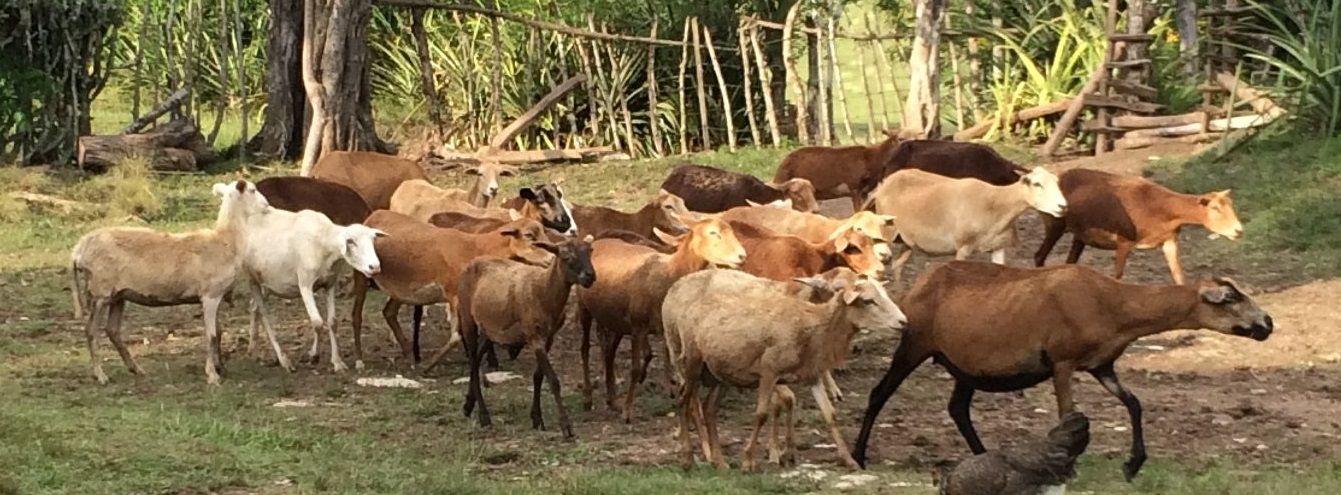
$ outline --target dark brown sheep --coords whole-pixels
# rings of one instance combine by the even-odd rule
[[[352,189],[342,184],[309,177],[293,176],[283,176],[263,179],[255,184],[257,189],[267,200],[272,207],[282,210],[297,212],[305,209],[319,212],[324,214],[337,225],[346,226],[364,221],[371,211],[360,195]]]
[[[952,178],[974,178],[994,185],[1003,186],[1013,184],[1029,170],[1004,158],[993,149],[985,145],[974,143],[931,140],[903,141],[882,170],[880,177],[886,177],[897,171],[909,168],[917,169]],[[862,192],[867,193],[877,185],[879,181],[866,184],[870,187]]]
[[[371,210],[389,209],[391,197],[402,182],[417,179],[428,180],[425,172],[416,162],[396,156],[364,151],[333,151],[323,155],[313,167],[310,173],[312,177],[342,184],[354,190],[362,197]]]
[[[864,192],[873,189],[883,176],[882,172],[893,156],[901,141],[897,131],[885,130],[887,140],[871,146],[822,147],[814,146],[796,149],[787,155],[777,169],[773,182],[779,183],[798,178],[811,181],[816,199],[823,200],[850,197],[854,210],[859,210],[864,198]]]
[[[812,212],[817,208],[815,189],[807,179],[790,179],[766,183],[753,176],[700,165],[687,164],[678,167],[662,182],[662,189],[683,199],[688,210],[707,213],[717,213],[736,207],[748,205],[752,202],[758,204],[765,204],[788,201],[793,209],[804,212]]]

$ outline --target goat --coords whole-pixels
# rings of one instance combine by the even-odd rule
[[[690,214],[681,198],[663,189],[651,201],[634,213],[625,213],[608,207],[575,205],[572,210],[574,219],[579,226],[578,235],[593,235],[610,230],[619,230],[631,232],[650,239],[654,237],[653,229],[674,234],[684,233],[686,227],[682,219]]]
[[[757,388],[754,428],[744,448],[742,470],[751,471],[755,468],[754,451],[760,431],[773,408],[774,396],[780,385],[813,383],[811,390],[829,428],[841,461],[856,468],[836,421],[835,410],[825,391],[820,377],[844,361],[851,341],[859,330],[894,331],[902,327],[906,319],[878,282],[840,267],[831,277],[796,279],[828,294],[817,295],[818,303],[794,296],[793,282],[771,281],[733,270],[711,270],[686,276],[669,289],[661,309],[668,355],[684,381],[678,402],[682,453],[686,466],[692,464],[692,447],[688,437],[689,417],[699,416],[706,457],[719,467],[726,467],[717,438],[716,413],[720,384]],[[788,418],[785,453],[771,455],[778,461],[792,457],[791,392],[783,389],[780,400]],[[697,388],[702,380],[709,387],[706,403],[699,412]]]
[[[768,229],[778,234],[795,236],[813,244],[826,242],[841,230],[850,229],[871,238],[876,244],[875,249],[883,263],[892,256],[888,245],[893,238],[895,220],[894,216],[880,215],[866,211],[858,211],[846,219],[834,219],[820,215],[798,212],[780,208],[751,206],[734,208],[720,214],[720,218],[734,222],[744,222]]]
[[[255,186],[273,208],[293,212],[304,210],[312,210],[323,214],[337,225],[349,225],[362,222],[371,212],[364,200],[356,191],[342,184],[309,177],[294,176],[269,177],[255,183]]]
[[[1073,410],[1072,375],[1086,371],[1127,407],[1132,427],[1132,451],[1123,471],[1128,480],[1135,476],[1146,458],[1139,400],[1119,383],[1114,363],[1136,339],[1172,330],[1205,328],[1222,333],[1266,340],[1274,329],[1271,317],[1229,279],[1215,278],[1195,285],[1147,286],[1124,284],[1087,267],[1072,265],[1027,269],[977,262],[954,261],[924,273],[901,302],[910,322],[880,383],[872,390],[855,450],[857,459],[864,467],[871,430],[880,411],[910,373],[931,357],[956,379],[947,410],[975,455],[986,451],[970,421],[970,404],[975,391],[1001,392],[1022,390],[1052,378],[1060,417]]]
[[[578,289],[578,320],[583,330],[581,349],[584,385],[584,408],[591,409],[592,391],[588,361],[592,323],[596,323],[601,342],[608,405],[615,410],[614,357],[624,335],[631,336],[633,345],[632,362],[623,411],[624,422],[631,422],[637,385],[644,380],[644,359],[650,360],[648,334],[659,334],[661,303],[667,291],[674,282],[687,274],[713,266],[738,267],[746,261],[746,253],[729,224],[715,219],[707,219],[690,224],[688,233],[677,237],[659,234],[663,241],[677,247],[673,254],[662,254],[651,248],[627,243],[616,239],[602,239],[593,243],[592,261],[599,279],[592,287]]]
[[[816,200],[824,200],[849,197],[854,210],[859,210],[864,198],[863,193],[880,180],[882,172],[897,150],[901,141],[899,131],[885,130],[887,138],[880,143],[869,146],[824,147],[814,146],[799,148],[789,153],[780,164],[773,178],[773,183],[780,183],[797,178],[805,179],[812,183]]]
[[[550,362],[548,353],[557,332],[562,326],[567,303],[573,284],[588,288],[596,281],[596,274],[591,262],[591,237],[581,240],[567,240],[557,245],[538,241],[535,246],[555,254],[555,260],[547,269],[494,257],[484,257],[471,262],[460,277],[458,317],[461,336],[470,362],[470,380],[463,411],[468,418],[478,403],[478,421],[481,426],[490,426],[490,419],[481,391],[481,357],[483,349],[481,337],[490,342],[506,345],[528,345],[536,354],[536,368],[533,375],[533,396],[531,414],[533,428],[544,430],[540,401],[542,383],[548,378],[559,416],[560,428],[565,438],[573,438],[573,432],[561,396],[559,378]]]
[[[902,142],[879,176],[884,178],[900,170],[917,169],[952,178],[974,178],[993,185],[1003,186],[1015,183],[1023,175],[1027,174],[1029,170],[1004,158],[991,147],[978,143],[932,140],[912,140]],[[879,182],[871,182],[872,187]]]
[[[546,263],[551,256],[544,250],[534,247],[533,243],[544,238],[544,228],[534,220],[520,219],[492,232],[474,234],[436,227],[388,210],[378,210],[368,218],[366,225],[386,232],[388,236],[376,238],[374,246],[381,262],[381,272],[371,278],[388,297],[382,312],[406,361],[413,362],[413,352],[396,318],[402,305],[447,305],[454,309],[460,274],[469,262],[482,256],[490,255],[522,260],[531,263]],[[363,367],[361,339],[363,305],[368,284],[355,284],[352,320],[357,369]],[[450,332],[451,340],[429,364],[430,369],[459,341],[457,332]]]
[[[416,162],[396,156],[364,151],[332,151],[324,154],[312,168],[310,176],[344,185],[357,192],[364,200],[367,206],[373,210],[389,208],[391,197],[402,183],[409,180],[427,180],[426,173]]]
[[[901,283],[902,269],[914,250],[934,255],[954,254],[961,261],[976,252],[991,251],[993,263],[1005,263],[1005,249],[1018,243],[1014,223],[1030,207],[1058,218],[1066,212],[1067,203],[1057,184],[1057,177],[1044,169],[1035,168],[1016,183],[1006,186],[996,186],[973,179],[954,179],[915,169],[902,170],[891,175],[873,192],[868,202],[875,212],[897,216],[896,234],[908,248],[893,262],[894,280]]]
[[[84,307],[89,307],[85,331],[93,376],[102,384],[109,382],[96,355],[97,346],[94,333],[100,325],[132,374],[143,375],[144,371],[135,361],[119,337],[126,302],[147,306],[168,306],[199,303],[202,307],[205,331],[206,358],[204,367],[208,384],[219,385],[222,364],[217,320],[219,305],[228,294],[241,271],[240,250],[248,217],[269,209],[264,197],[257,192],[253,184],[241,180],[230,184],[213,184],[213,193],[222,199],[214,228],[185,233],[167,233],[145,228],[127,227],[108,227],[95,230],[81,237],[72,250],[72,291],[76,313]]]
[[[1034,258],[1036,266],[1042,266],[1055,244],[1066,231],[1073,234],[1072,244],[1066,263],[1076,263],[1086,246],[1116,250],[1114,272],[1114,278],[1122,278],[1128,256],[1133,249],[1148,249],[1161,246],[1174,282],[1181,285],[1185,280],[1179,257],[1178,235],[1183,225],[1198,224],[1221,236],[1236,240],[1243,234],[1243,227],[1234,210],[1229,190],[1196,195],[1180,194],[1144,178],[1123,176],[1089,169],[1074,169],[1061,174],[1059,181],[1060,187],[1068,202],[1068,212],[1061,219],[1044,217],[1045,238]]]
[[[674,169],[662,183],[661,188],[684,199],[685,204],[689,210],[706,213],[717,213],[734,207],[745,206],[750,202],[761,203],[772,203],[778,201],[789,201],[790,207],[803,212],[814,212],[817,208],[814,186],[808,180],[801,178],[775,181],[767,184],[754,176],[700,165],[683,165]]]
[[[308,354],[309,361],[316,362],[319,352],[320,330],[325,329],[331,348],[330,361],[336,373],[347,369],[339,354],[335,331],[336,262],[342,260],[366,277],[375,276],[380,270],[380,263],[374,248],[374,238],[386,234],[360,224],[338,226],[322,213],[305,210],[296,213],[272,208],[247,218],[242,245],[242,262],[252,297],[249,351],[253,349],[256,341],[258,318],[263,325],[280,366],[292,373],[293,367],[278,342],[264,300],[267,293],[286,298],[301,298],[309,320],[313,341]],[[325,319],[320,313],[315,296],[316,289],[325,291],[326,309]]]

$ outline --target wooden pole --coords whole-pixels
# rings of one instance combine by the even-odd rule
[[[816,38],[814,45],[816,53],[814,55],[813,60],[817,67],[815,71],[818,80],[816,100],[817,118],[817,126],[819,131],[820,142],[825,146],[833,146],[831,118],[832,105],[829,97],[831,84],[828,80],[832,73],[826,74],[826,69],[830,69],[830,65],[826,58],[826,51],[823,47],[827,45],[826,39],[822,29],[815,34]]]
[[[682,51],[678,74],[679,109],[678,122],[678,134],[681,154],[687,154],[689,150],[687,138],[687,123],[686,84],[685,80],[687,65],[690,34],[692,26],[692,17],[684,19],[684,25]]]
[[[585,75],[579,74],[564,81],[552,88],[550,92],[542,97],[529,109],[491,138],[488,145],[488,149],[497,150],[502,149],[510,142],[524,129],[578,85],[588,81]]]
[[[702,28],[704,40],[707,50],[718,84],[720,92],[722,108],[725,118],[727,136],[728,148],[731,152],[737,151],[737,144],[736,131],[734,123],[734,115],[728,90],[725,78],[723,76],[713,43],[710,31],[707,27]]]
[[[882,129],[889,129],[890,127],[888,114],[889,106],[886,101],[885,94],[885,77],[886,65],[882,63],[885,59],[882,42],[875,40],[872,44],[876,78],[877,88],[876,93],[879,110]],[[901,97],[896,92],[895,97],[895,103],[901,105]]]
[[[562,145],[558,145],[558,136],[562,134],[558,130],[556,124],[556,146],[569,147],[574,147],[573,142],[574,136],[580,136],[576,117],[575,104],[576,99],[571,93],[565,96],[567,104],[567,111],[563,112],[569,124],[569,131],[565,135],[565,141]],[[568,48],[563,46],[567,38],[561,33],[555,33],[555,42],[558,54],[558,70],[561,79],[565,80],[569,78],[567,59]],[[576,146],[585,146],[585,140],[578,137],[579,142]]]
[[[599,91],[599,103],[608,120],[609,137],[614,148],[620,150],[620,126],[617,111],[614,105],[614,89],[607,76],[602,58],[602,46],[600,40],[592,39],[590,48],[595,74],[593,81],[597,83]],[[596,31],[594,16],[589,14],[587,15],[588,28],[592,31]],[[613,73],[613,59],[611,69]],[[604,81],[604,86],[600,83]]]
[[[623,120],[624,138],[627,152],[636,153],[636,141],[633,134],[632,117],[628,107],[627,87],[623,83],[617,84],[613,77],[609,80],[611,96],[618,101],[620,114]],[[608,42],[604,44],[611,67],[610,74],[623,73],[623,62],[629,59],[616,55],[614,45]],[[608,32],[608,26],[602,22],[601,32]]]
[[[1097,90],[1101,95],[1107,94],[1107,64],[1118,59],[1117,48],[1111,38],[1116,33],[1117,7],[1117,0],[1108,0],[1106,19],[1106,36],[1109,40],[1107,48],[1105,52],[1103,73],[1098,81]],[[1095,156],[1100,156],[1107,152],[1110,139],[1107,133],[1099,132],[1096,137]],[[1097,113],[1097,118],[1103,127],[1111,126],[1108,108],[1100,107]],[[1085,93],[1081,93],[1079,100],[1083,100]]]
[[[650,43],[647,47],[646,74],[646,82],[649,101],[648,120],[655,156],[661,157],[665,155],[662,139],[659,118],[659,110],[658,87],[655,70],[656,46]],[[658,20],[654,19],[652,24],[650,37],[656,38],[659,26]]]
[[[756,65],[759,69],[759,75],[762,86],[761,96],[764,98],[765,112],[769,127],[772,146],[776,148],[781,145],[781,135],[773,96],[772,71],[767,63],[759,38],[757,26],[751,21],[749,29],[750,33],[750,41],[755,58]]]
[[[712,149],[710,133],[710,126],[704,79],[704,74],[702,58],[702,40],[698,18],[694,16],[693,21],[692,37],[695,72],[695,86],[697,97],[701,136],[703,149],[708,150]]]
[[[132,120],[138,119],[140,115],[141,103],[141,87],[138,83],[143,72],[145,44],[150,42],[148,26],[152,23],[150,17],[150,8],[151,2],[142,2],[138,38],[134,57],[133,68],[134,79],[137,83],[132,85],[132,107],[131,112]]]
[[[866,61],[866,42],[856,42],[859,68],[863,85],[865,91],[866,103],[868,112],[866,126],[868,143],[873,143],[876,139],[875,119],[877,114],[875,108],[875,95],[876,91],[871,86],[868,67]],[[883,105],[881,111],[883,114]]]
[[[968,93],[970,105],[973,109],[974,122],[982,120],[985,115],[981,105],[978,105],[979,95],[983,94],[980,52],[980,39],[975,36],[970,36],[967,41],[967,50],[970,61],[968,69],[969,89]],[[974,7],[972,1],[965,4],[965,16],[974,19]]]
[[[847,86],[843,83],[841,72],[838,65],[835,36],[835,21],[831,15],[828,21],[828,29],[829,33],[827,46],[830,63],[830,69],[833,79],[832,91],[836,95],[843,113],[843,122],[846,140],[850,143],[856,143],[851,123],[850,110],[845,92]]]
[[[956,125],[957,129],[963,129],[965,125],[964,108],[964,100],[962,94],[962,81],[960,75],[959,61],[957,49],[957,44],[952,39],[948,48],[950,58],[949,62],[952,74],[952,88],[955,106]],[[947,30],[951,28],[950,15],[944,17],[944,25]]]
[[[243,59],[242,36],[244,30],[242,16],[243,5],[241,1],[233,1],[234,13],[233,19],[234,23],[233,37],[234,47],[234,60],[237,76],[238,94],[240,101],[240,133],[238,151],[239,160],[245,162],[248,156],[249,124],[249,106],[247,90],[245,69],[247,65]]]
[[[1107,73],[1106,65],[1101,61],[1100,65],[1091,75],[1086,83],[1069,105],[1062,117],[1058,122],[1048,140],[1044,145],[1040,154],[1045,157],[1052,156],[1063,139],[1067,135],[1079,116],[1084,106],[1084,95],[1092,92],[1098,87],[1100,80],[1104,78]]]
[[[588,99],[588,126],[591,133],[593,143],[604,143],[604,137],[601,132],[599,100],[596,93],[596,77],[591,59],[587,52],[586,39],[575,39],[574,43],[578,51],[583,73],[590,83],[585,86]]]
[[[492,119],[492,133],[496,134],[501,131],[503,117],[501,104],[502,82],[502,43],[497,18],[491,17],[489,25],[491,42],[493,47],[493,64],[491,76],[491,85],[490,108]],[[486,6],[490,8],[496,8],[495,0],[488,0]]]
[[[747,46],[749,42],[747,38],[751,33],[746,27],[748,22],[742,18],[738,24],[737,37],[742,73],[745,113],[750,130],[752,142],[757,149],[761,144],[761,133],[758,124],[753,103],[751,65],[751,58]]]
[[[425,100],[425,105],[430,119],[439,138],[443,136],[445,122],[442,116],[432,72],[432,66],[427,35],[423,20],[425,13],[424,9],[415,9],[410,13],[412,17],[411,28],[418,60],[420,79],[421,92]]]
[[[805,85],[800,81],[797,72],[795,57],[792,51],[791,42],[795,21],[801,3],[797,2],[789,9],[784,26],[782,37],[782,53],[784,61],[788,84],[796,85],[797,97],[793,106],[795,112],[796,132],[800,143],[803,145],[812,144],[808,132],[807,98]]]
[[[228,67],[228,60],[232,53],[231,46],[231,39],[228,28],[231,21],[230,10],[227,0],[220,0],[219,4],[221,15],[221,20],[219,24],[218,41],[220,76],[220,93],[216,102],[216,112],[214,124],[206,138],[206,142],[212,146],[216,141],[217,135],[229,106],[228,98],[232,96],[230,90],[230,82],[231,72]]]

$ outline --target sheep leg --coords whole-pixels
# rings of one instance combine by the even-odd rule
[[[858,212],[862,211],[863,200],[861,192],[854,191],[850,197],[852,204],[852,210],[854,214]]]
[[[463,410],[465,416],[469,417],[475,406],[479,405],[478,423],[480,427],[489,427],[492,423],[482,395],[482,391],[480,335],[476,323],[472,321],[462,321],[462,338],[470,365],[470,380],[465,404]]]
[[[414,305],[412,309],[412,342],[411,346],[413,358],[413,362],[417,364],[421,362],[420,332],[425,308],[421,305]]]
[[[338,373],[346,371],[348,368],[340,355],[335,330],[338,321],[335,315],[335,306],[336,288],[333,285],[325,290],[327,307],[326,316],[326,324],[325,328],[327,332],[330,345],[330,360],[334,371]],[[316,353],[313,353],[314,362],[317,357]],[[317,349],[315,339],[313,349]]]
[[[836,409],[830,400],[821,383],[816,383],[811,388],[812,395],[818,404],[822,415],[829,429],[840,459],[848,468],[857,469],[862,467],[853,457],[837,424]]]
[[[975,391],[974,387],[957,380],[950,398],[947,409],[957,429],[968,444],[973,454],[977,455],[987,452],[972,422],[971,413],[971,404]]]
[[[264,290],[259,284],[251,283],[250,287],[252,295],[252,305],[260,316],[261,323],[265,330],[270,344],[276,356],[279,365],[288,372],[293,372],[294,368],[278,341],[272,325],[268,310],[264,302]],[[304,301],[306,306],[306,297]]]
[[[370,280],[358,273],[355,273],[353,279],[353,301],[351,313],[351,324],[354,341],[355,363],[355,368],[361,370],[364,368],[361,337],[363,309]]]
[[[777,384],[777,376],[761,375],[757,389],[756,408],[754,416],[754,425],[744,448],[742,459],[742,470],[746,472],[752,472],[756,470],[755,452],[757,445],[758,438],[773,409],[773,396],[776,392]]]
[[[705,454],[711,461],[717,469],[728,469],[729,467],[721,450],[720,440],[717,427],[717,414],[720,402],[721,383],[713,382],[709,389],[706,400],[706,404],[702,409],[702,417],[703,429],[707,435],[707,442],[709,446]]]
[[[1067,256],[1066,263],[1069,264],[1076,264],[1079,260],[1086,246],[1080,239],[1073,239],[1072,244]]]
[[[893,278],[896,285],[901,284],[904,266],[909,260],[913,252],[913,248],[910,246],[905,246],[903,251],[894,261],[891,266],[891,270],[893,273]]]
[[[537,346],[537,360],[535,368],[533,372],[533,390],[530,414],[533,429],[544,431],[545,427],[543,419],[543,414],[540,402],[544,383],[545,375],[543,370],[539,363],[540,350]],[[486,342],[485,346],[490,346]]]
[[[392,336],[401,348],[403,359],[413,367],[415,363],[413,359],[412,350],[400,325],[398,319],[399,310],[404,304],[392,298],[389,298],[382,311],[384,318],[392,332]]]
[[[580,344],[580,355],[582,367],[583,389],[583,409],[589,411],[593,409],[593,398],[589,359],[590,355],[591,334],[592,316],[579,304],[577,307],[577,316],[582,332]]]
[[[99,324],[99,315],[107,311],[108,305],[106,301],[102,299],[93,299],[92,307],[88,310],[85,332],[92,373],[99,383],[104,385],[108,383],[108,378],[102,369],[100,362],[97,356],[97,341],[95,335],[96,330]]]
[[[300,296],[302,300],[309,319],[309,330],[313,338],[312,346],[307,355],[309,363],[317,363],[319,352],[318,344],[322,330],[326,329],[327,323],[320,314],[319,307],[315,299],[314,280],[304,280],[300,278],[299,285]],[[342,371],[340,368],[335,371]]]
[[[1173,237],[1162,244],[1162,250],[1174,281],[1178,285],[1184,285],[1184,275],[1179,258],[1179,246],[1177,237]]]
[[[1116,279],[1121,279],[1124,274],[1127,259],[1132,249],[1132,245],[1125,243],[1119,243],[1116,248],[1115,257],[1114,275],[1112,276]]]
[[[536,355],[537,367],[543,371],[549,382],[551,391],[556,407],[561,431],[565,440],[571,440],[575,437],[572,428],[561,394],[561,385],[557,374],[553,368],[548,356],[548,350],[553,339],[536,348]],[[536,404],[538,412],[538,400]]]
[[[493,342],[486,339],[484,343],[484,357],[488,366],[493,370],[497,370],[501,367],[497,358],[496,350],[496,346]]]
[[[125,300],[113,300],[109,305],[106,325],[104,327],[105,333],[119,354],[125,365],[131,373],[138,375],[145,375],[144,370],[137,364],[120,337],[121,325],[124,314],[125,304]]]
[[[1065,232],[1065,224],[1063,220],[1044,214],[1040,214],[1045,230],[1045,236],[1040,246],[1034,256],[1035,266],[1038,267],[1044,266],[1047,258]]]
[[[1097,379],[1104,388],[1119,399],[1127,409],[1129,414],[1132,432],[1132,440],[1131,455],[1129,459],[1124,465],[1124,476],[1129,483],[1140,470],[1147,457],[1142,422],[1142,407],[1139,400],[1122,386],[1117,376],[1112,361],[1094,369],[1090,370],[1091,375]]]
[[[260,322],[261,317],[260,310],[253,295],[253,300],[249,302],[249,317],[248,342],[246,352],[250,357],[256,353],[256,343],[258,339]]]
[[[788,386],[780,385],[775,388],[773,417],[770,423],[769,456],[769,462],[784,466],[792,464],[794,460],[792,448],[794,437],[794,413],[795,395]],[[780,445],[777,440],[777,433],[780,428],[784,430],[785,440]]]
[[[701,361],[696,358],[686,358],[685,367],[685,384],[681,387],[678,403],[679,412],[678,416],[679,428],[678,435],[681,445],[682,466],[686,469],[693,467],[693,445],[689,436],[691,416],[701,423],[702,415],[698,409],[699,405],[697,399],[699,382],[697,378],[701,373],[703,365]],[[710,453],[706,439],[706,429],[700,426],[698,433],[705,447],[704,454],[705,458],[709,457]]]
[[[624,402],[623,415],[624,422],[628,424],[632,422],[635,398],[638,386],[645,378],[645,371],[641,365],[642,357],[648,350],[648,338],[646,332],[640,332],[632,337],[632,347],[630,378]]]
[[[955,254],[955,260],[967,260],[974,252],[974,247],[971,245],[962,245],[957,248]]]
[[[220,385],[219,365],[220,361],[217,321],[219,305],[222,301],[220,297],[201,297],[206,338],[205,340],[207,348],[205,366],[205,371],[208,385]]]
[[[835,379],[834,379],[832,370],[827,370],[822,373],[823,384],[832,401],[843,402],[843,394]]]
[[[901,342],[894,355],[891,365],[877,386],[871,391],[868,401],[868,407],[864,415],[862,427],[854,447],[853,456],[857,463],[864,468],[866,464],[866,452],[871,432],[880,412],[905,379],[929,357],[929,353],[921,349],[914,349],[912,343],[914,338],[905,338]],[[911,335],[909,331],[905,330],[904,336]]]
[[[617,410],[617,385],[615,377],[615,360],[617,351],[623,338],[623,334],[615,332],[605,331],[598,331],[598,335],[602,338],[603,356],[603,365],[604,379],[606,390],[606,398],[609,409],[613,410]]]

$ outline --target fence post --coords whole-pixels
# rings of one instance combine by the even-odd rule
[[[772,95],[772,71],[768,65],[759,40],[758,27],[752,19],[749,23],[750,41],[755,58],[756,65],[759,69],[759,77],[764,89],[760,92],[764,101],[766,117],[768,122],[772,146],[776,148],[781,145],[781,136],[774,101]]]
[[[827,47],[830,61],[830,69],[833,80],[832,90],[837,96],[840,106],[843,111],[843,122],[847,142],[856,143],[851,123],[850,112],[845,92],[846,87],[842,80],[841,71],[838,66],[838,62],[836,50],[835,22],[833,16],[830,16],[828,22],[828,30],[829,34]]]
[[[760,131],[754,111],[752,88],[750,55],[747,47],[748,41],[746,37],[750,34],[746,29],[746,20],[742,18],[738,24],[737,36],[738,40],[738,48],[741,62],[743,85],[745,112],[751,134],[751,138],[755,148],[760,148],[761,138]]]
[[[661,137],[658,106],[658,87],[655,70],[655,57],[656,45],[649,43],[647,49],[646,74],[646,80],[649,102],[648,119],[655,155],[659,157],[665,154]],[[650,38],[657,38],[659,23],[654,19],[652,24]]]
[[[702,28],[705,43],[713,68],[718,84],[722,100],[721,103],[725,118],[728,147],[730,151],[735,152],[737,149],[737,142],[734,121],[734,117],[730,97],[726,83],[721,70],[713,43],[710,31],[707,27]]]
[[[710,133],[710,126],[706,95],[704,88],[704,74],[702,58],[702,40],[700,30],[701,26],[697,17],[693,17],[693,24],[692,35],[695,70],[695,87],[697,96],[702,144],[704,150],[712,149]]]
[[[686,85],[685,81],[689,48],[690,44],[690,31],[692,27],[692,17],[687,17],[684,21],[684,27],[682,39],[682,51],[678,74],[679,109],[678,122],[678,135],[680,143],[680,154],[686,154],[689,152],[687,137],[687,122]]]
[[[797,2],[789,9],[784,25],[782,37],[782,49],[788,84],[794,84],[797,89],[797,99],[793,108],[795,108],[796,133],[801,144],[811,144],[807,126],[808,118],[806,91],[805,85],[801,83],[797,74],[795,57],[791,49],[791,40],[795,22],[801,3]]]

